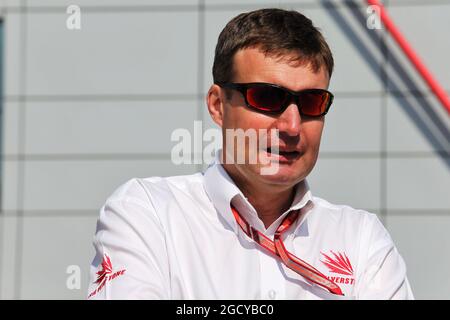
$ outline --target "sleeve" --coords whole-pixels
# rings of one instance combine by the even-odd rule
[[[88,299],[169,299],[169,270],[168,259],[163,228],[145,191],[138,181],[134,179],[123,186],[109,198],[101,209],[93,242],[96,254],[90,268],[90,277]]]
[[[368,242],[366,255],[367,259],[363,269],[359,276],[359,280],[356,285],[356,298],[367,300],[413,300],[414,298],[407,276],[405,263],[394,244],[389,234],[376,215],[373,215],[374,218]]]

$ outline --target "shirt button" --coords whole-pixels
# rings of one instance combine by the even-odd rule
[[[270,299],[275,299],[276,297],[276,291],[272,289],[273,290],[269,290],[268,295]]]

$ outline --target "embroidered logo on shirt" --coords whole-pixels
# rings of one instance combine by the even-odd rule
[[[107,281],[110,281],[114,279],[119,276],[124,274],[126,270],[125,269],[117,271],[118,272],[113,272],[113,267],[110,259],[108,255],[104,254],[103,261],[102,259],[101,266],[101,270],[97,272],[97,278],[95,282],[98,286],[97,287],[93,292],[89,294],[88,299],[98,293],[105,285]]]
[[[328,279],[332,281],[337,284],[354,284],[354,280],[353,273],[354,273],[353,268],[349,259],[345,253],[336,253],[330,250],[331,254],[328,255],[322,252],[321,253],[324,259],[320,261],[328,267],[330,272],[339,274],[349,277],[335,276],[328,276]]]

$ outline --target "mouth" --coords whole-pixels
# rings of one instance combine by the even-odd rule
[[[282,163],[283,162],[291,162],[298,159],[299,158],[301,154],[298,150],[294,150],[280,149],[279,148],[278,153],[272,152],[272,148],[270,147],[266,149],[266,153],[275,160],[277,160]]]

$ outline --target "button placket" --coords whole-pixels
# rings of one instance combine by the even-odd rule
[[[284,299],[285,292],[286,280],[281,270],[282,265],[278,258],[274,257],[263,251],[259,248],[260,266],[261,288],[261,298],[273,300],[278,299]]]

